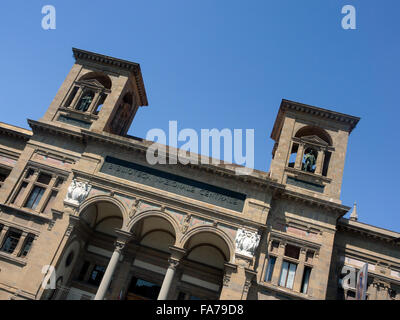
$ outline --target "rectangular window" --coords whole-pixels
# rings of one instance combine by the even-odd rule
[[[13,253],[18,243],[21,236],[21,233],[16,231],[9,231],[5,239],[1,248],[1,252],[2,251],[9,253]]]
[[[2,187],[3,183],[9,175],[11,171],[11,170],[4,168],[0,167],[0,188]]]
[[[302,293],[306,294],[308,289],[310,276],[312,268],[307,266],[304,269],[303,277],[302,281],[301,290]]]
[[[92,271],[88,281],[91,284],[99,286],[100,284],[105,272],[105,267],[97,265],[96,265]]]
[[[41,173],[38,178],[37,181],[38,182],[42,184],[48,185],[50,182],[52,178],[52,176],[48,174],[42,173]]]
[[[268,263],[267,269],[265,275],[265,279],[263,280],[267,282],[271,281],[274,268],[276,260],[276,257],[272,256],[270,256]]]
[[[300,249],[301,248],[291,245],[287,244],[285,247],[285,256],[290,257],[295,259],[299,259]]]
[[[27,203],[26,201],[25,207],[33,209],[35,209],[39,203],[44,193],[45,190],[46,189],[38,186],[34,186],[34,187],[29,197]]]
[[[20,254],[21,257],[26,257],[30,250],[34,239],[34,237],[33,235],[29,235],[26,239],[23,247]]]
[[[293,287],[294,280],[297,267],[297,265],[293,263],[285,261],[283,261],[279,285],[287,288],[292,289]]]

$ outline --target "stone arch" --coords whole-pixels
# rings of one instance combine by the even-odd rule
[[[192,229],[187,232],[180,240],[178,246],[186,249],[193,250],[196,245],[190,248],[190,241],[196,237],[201,234],[209,234],[213,235],[221,240],[223,242],[218,242],[217,244],[212,241],[207,242],[206,240],[202,245],[210,245],[215,247],[222,252],[227,262],[232,262],[234,259],[235,245],[232,239],[225,232],[218,228],[213,226],[200,226]]]
[[[131,232],[136,225],[141,221],[142,221],[147,218],[154,217],[156,217],[164,220],[168,223],[169,223],[173,230],[174,231],[175,243],[177,243],[180,233],[178,224],[174,218],[166,212],[158,210],[150,209],[151,210],[146,210],[141,212],[137,214],[131,219],[127,225],[126,230],[127,231]]]
[[[112,81],[110,78],[110,77],[103,73],[99,72],[88,72],[80,77],[79,80],[79,81],[86,80],[96,80],[107,89],[111,89],[112,85]]]
[[[313,135],[317,136],[326,142],[330,146],[332,146],[333,141],[329,133],[325,130],[321,128],[316,126],[307,125],[302,127],[296,132],[295,137],[300,138],[306,136],[313,136]]]
[[[83,219],[83,216],[91,206],[96,206],[103,203],[107,203],[112,205],[116,207],[119,211],[119,215],[112,215],[99,218],[97,212],[92,226],[90,221],[83,220],[89,223],[93,228],[101,222],[105,220],[103,219],[120,217],[122,221],[121,226],[121,230],[127,231],[125,227],[128,222],[128,210],[123,203],[119,200],[113,197],[106,195],[97,195],[85,200],[81,205],[79,211],[79,217]]]

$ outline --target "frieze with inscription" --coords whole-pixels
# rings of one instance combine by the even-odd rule
[[[149,167],[107,156],[103,165],[100,170],[100,172],[146,185],[194,199],[236,211],[242,212],[246,195],[226,189],[218,187],[187,178]]]

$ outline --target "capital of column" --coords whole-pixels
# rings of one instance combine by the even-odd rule
[[[179,261],[182,258],[186,255],[187,251],[186,249],[181,248],[174,246],[170,246],[169,249],[171,253],[171,258],[172,258]]]
[[[175,271],[179,265],[180,261],[176,259],[172,258],[169,258],[169,260],[168,258],[169,268],[173,269]]]

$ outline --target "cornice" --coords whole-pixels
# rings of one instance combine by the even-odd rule
[[[249,175],[237,175],[235,170],[223,167],[223,165],[203,164],[192,164],[190,163],[186,165],[178,164],[183,167],[203,170],[219,176],[225,176],[232,179],[246,183],[251,183],[253,186],[269,190],[275,194],[284,197],[312,205],[316,205],[337,213],[339,217],[347,213],[350,208],[336,203],[309,196],[298,192],[287,190],[285,185],[279,183],[274,180],[262,175],[257,170]],[[145,154],[148,148],[153,142],[138,138],[126,137],[119,136],[107,133],[98,133],[83,129],[81,128],[79,132],[57,126],[51,124],[28,119],[28,122],[35,133],[36,130],[45,131],[50,133],[64,136],[68,136],[76,140],[83,142],[95,141],[103,143],[106,145],[115,145],[125,149]]]
[[[2,134],[10,136],[21,139],[25,141],[27,141],[31,138],[32,134],[32,132],[26,129],[21,128],[4,123],[0,122],[0,134]]]
[[[48,123],[28,119],[27,121],[29,125],[32,129],[33,133],[38,132],[47,132],[51,134],[55,134],[61,136],[67,136],[71,138],[79,141],[83,141],[83,137],[80,131],[76,131],[68,129]]]
[[[383,241],[388,242],[395,244],[400,245],[400,233],[393,231],[362,223],[357,221],[353,221],[345,218],[338,219],[338,227],[344,230],[362,234],[370,238],[378,239]]]
[[[275,197],[280,197],[296,201],[318,207],[326,209],[331,212],[336,214],[338,218],[343,216],[352,208],[347,206],[337,203],[310,196],[292,190],[284,189],[283,191],[275,194]]]
[[[275,141],[279,140],[280,131],[285,112],[292,111],[299,113],[320,117],[319,118],[326,120],[335,121],[347,125],[350,134],[355,127],[361,118],[357,117],[321,108],[309,105],[303,104],[298,102],[282,99],[280,107],[273,129],[271,133],[271,138]]]
[[[80,60],[113,67],[128,71],[134,75],[137,87],[139,92],[140,102],[140,106],[147,106],[148,102],[143,80],[140,65],[136,63],[104,55],[75,48],[72,48],[73,54],[76,61]]]

